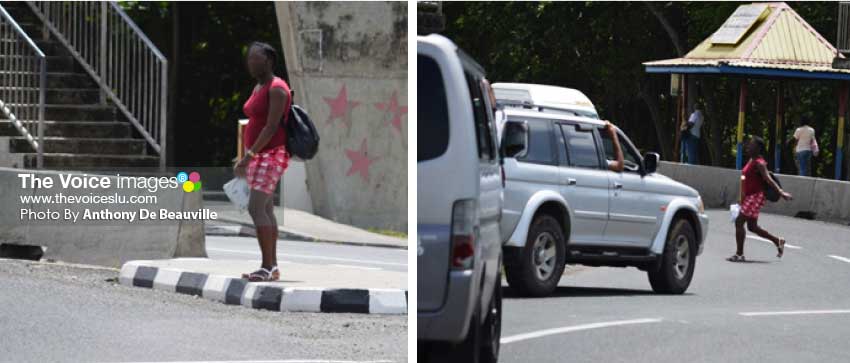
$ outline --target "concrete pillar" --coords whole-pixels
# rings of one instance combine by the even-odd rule
[[[845,119],[846,109],[848,98],[848,87],[846,83],[841,85],[839,101],[839,112],[838,116],[837,137],[836,158],[835,163],[835,180],[842,180],[842,169],[844,154]]]
[[[776,94],[776,125],[774,145],[774,173],[780,173],[781,169],[781,161],[782,147],[784,136],[783,128],[784,112],[784,85],[782,81],[779,81]]]
[[[736,165],[736,169],[740,170],[743,166],[743,144],[744,126],[746,106],[747,90],[747,80],[745,79],[740,81],[739,92],[739,108],[737,128],[737,146]]]

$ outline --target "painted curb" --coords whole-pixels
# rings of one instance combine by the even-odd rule
[[[259,282],[251,283],[243,279],[226,276],[198,273],[177,269],[148,266],[140,261],[129,261],[122,266],[119,276],[120,284],[132,287],[142,287],[197,296],[231,305],[241,305],[252,308],[288,312],[387,314],[407,314],[407,291],[400,289],[351,289],[302,287],[294,288]]]

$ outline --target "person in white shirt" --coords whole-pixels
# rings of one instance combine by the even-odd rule
[[[810,121],[807,117],[803,117],[800,122],[800,126],[795,131],[792,138],[788,140],[788,143],[795,141],[795,159],[798,169],[798,174],[801,176],[811,176],[811,159],[814,154],[815,157],[817,152],[816,145],[815,130],[809,125]]]
[[[701,134],[701,128],[704,122],[704,118],[699,104],[695,103],[686,124],[683,125],[682,130],[682,143],[681,147],[682,160],[690,164],[699,164],[699,149]]]

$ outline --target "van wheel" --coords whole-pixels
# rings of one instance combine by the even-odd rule
[[[501,334],[502,300],[501,274],[499,274],[490,303],[485,321],[481,328],[482,330],[482,343],[480,355],[480,362],[485,363],[496,363],[498,360],[500,345]]]
[[[696,255],[698,250],[694,230],[688,220],[680,219],[675,223],[668,236],[663,253],[660,259],[658,268],[653,268],[648,271],[649,280],[654,292],[664,294],[681,294],[686,291],[692,279],[695,267]]]
[[[525,247],[519,249],[511,248],[506,257],[506,275],[509,285],[521,295],[526,296],[540,297],[550,295],[557,286],[564,269],[566,253],[565,240],[562,228],[555,218],[547,215],[536,216],[530,227]]]

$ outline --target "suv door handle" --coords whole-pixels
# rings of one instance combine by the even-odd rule
[[[614,182],[614,184],[613,184],[615,189],[622,189],[623,187],[623,185],[622,184],[618,182]]]
[[[568,178],[567,180],[567,184],[570,185],[575,185],[577,184],[577,180],[574,178]]]

